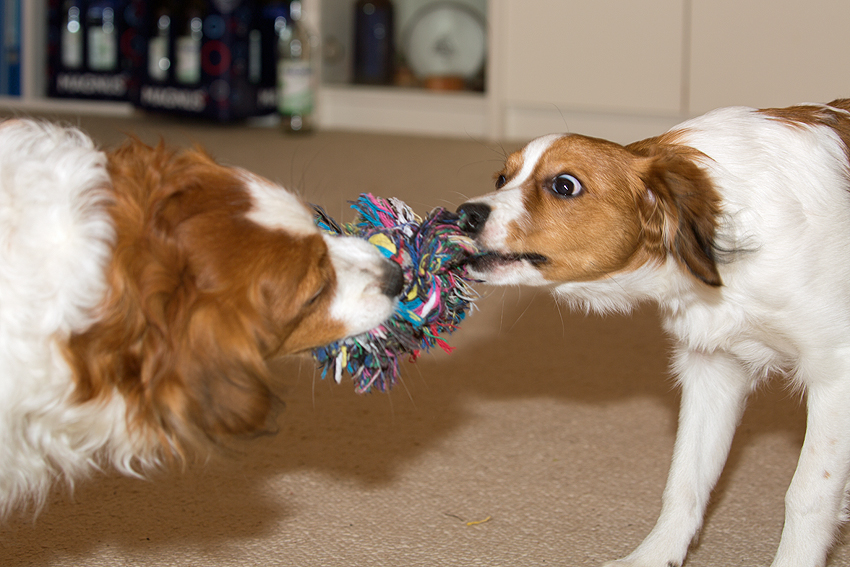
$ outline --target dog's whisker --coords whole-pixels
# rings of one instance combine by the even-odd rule
[[[509,334],[512,331],[532,306],[537,295],[536,291],[535,293],[529,301],[525,308],[517,318],[508,330]]]
[[[566,337],[566,326],[564,316],[561,309],[560,304],[556,299],[554,302],[553,302],[558,312],[559,316],[562,326],[562,337]]]

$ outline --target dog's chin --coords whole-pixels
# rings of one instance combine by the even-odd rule
[[[486,251],[469,262],[468,269],[470,275],[474,278],[491,285],[546,285],[550,283],[543,276],[539,268],[548,263],[548,258],[542,255],[534,253],[502,253],[494,251]]]

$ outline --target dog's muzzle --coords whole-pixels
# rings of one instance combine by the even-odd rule
[[[501,265],[525,261],[529,262],[533,267],[539,268],[550,261],[546,256],[535,253],[501,253],[490,250],[483,250],[469,260],[469,264],[476,269],[489,270]],[[486,223],[492,211],[491,206],[481,203],[467,203],[460,206],[457,211],[459,218],[458,224],[460,228],[472,237],[478,237],[483,231]]]

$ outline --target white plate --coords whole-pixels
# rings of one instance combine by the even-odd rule
[[[486,57],[486,33],[483,18],[476,12],[464,5],[454,2],[438,2],[425,7],[415,14],[408,28],[404,45],[407,62],[415,75],[420,78],[440,76],[458,76],[466,78],[473,78],[482,70]]]

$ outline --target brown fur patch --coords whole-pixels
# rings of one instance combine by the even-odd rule
[[[821,126],[833,129],[842,141],[849,163],[850,161],[850,115],[846,114],[850,111],[850,99],[837,99],[825,106],[813,105],[802,105],[780,108],[763,109],[758,112],[771,118],[779,120],[793,126]]]
[[[634,158],[619,145],[599,139],[573,135],[558,139],[540,159],[523,189],[523,205],[528,220],[515,223],[510,229],[508,244],[514,251],[544,254],[550,261],[538,267],[549,281],[587,281],[634,267],[640,246],[641,227],[636,209],[636,193],[641,185],[640,179],[630,167]],[[555,177],[565,173],[575,176],[582,183],[583,191],[579,196],[565,198],[557,196],[550,189]],[[509,160],[507,172],[518,167]]]
[[[83,401],[106,397],[116,388],[127,401],[129,424],[148,435],[150,441],[179,454],[196,441],[255,431],[264,427],[272,401],[267,358],[326,343],[344,335],[341,324],[328,324],[328,310],[336,279],[321,236],[295,237],[282,230],[269,230],[245,218],[253,203],[237,172],[219,165],[201,151],[177,152],[132,140],[109,154],[109,171],[113,181],[114,201],[111,211],[118,235],[108,275],[110,292],[97,324],[70,339],[67,355],[77,378],[77,399]]]
[[[652,197],[643,199],[641,203],[642,224],[646,235],[652,235],[647,241],[647,246],[657,246],[659,243],[695,276],[708,285],[717,286],[722,284],[717,267],[714,244],[720,210],[720,197],[708,176],[697,164],[705,156],[690,147],[674,144],[658,143],[665,138],[657,138],[632,144],[627,148],[647,158],[642,165],[643,170],[640,175]],[[677,137],[674,133],[665,139],[673,141]]]

